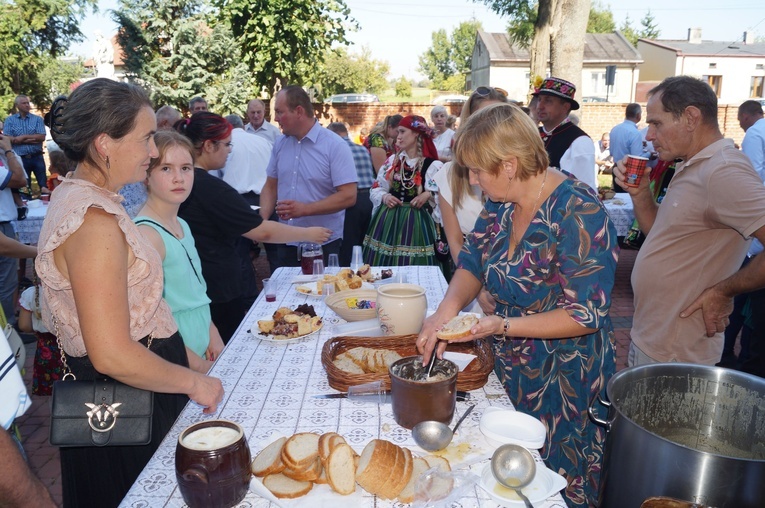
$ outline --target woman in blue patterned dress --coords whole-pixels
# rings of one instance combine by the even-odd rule
[[[615,369],[613,330],[608,313],[618,255],[617,233],[600,201],[590,187],[560,171],[548,167],[548,158],[533,121],[516,106],[498,103],[475,113],[461,130],[455,148],[456,161],[469,169],[471,184],[479,184],[489,198],[459,256],[459,266],[436,313],[425,321],[417,345],[427,361],[435,349],[440,357],[448,344],[437,341],[436,332],[485,287],[497,301],[496,315],[483,317],[460,342],[493,336],[496,354],[495,370],[515,408],[541,420],[548,430],[545,446],[539,451],[548,466],[568,479],[564,495],[569,506],[587,506],[596,504],[605,432],[588,420],[587,409],[591,399],[604,390]]]

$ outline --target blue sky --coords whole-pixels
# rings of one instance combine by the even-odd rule
[[[461,22],[474,17],[483,23],[484,30],[494,32],[504,31],[507,21],[497,16],[483,4],[465,0],[346,0],[353,17],[359,22],[360,30],[349,37],[357,49],[367,45],[375,58],[386,61],[390,64],[392,78],[402,75],[417,78],[418,57],[430,47],[432,32],[442,28],[450,32]],[[744,31],[749,30],[765,36],[765,0],[731,0],[727,2],[716,0],[617,0],[600,4],[610,6],[618,25],[629,15],[634,27],[639,27],[639,22],[650,8],[659,27],[663,39],[686,39],[688,27],[701,27],[703,39],[731,42],[740,41]],[[100,30],[106,35],[112,35],[116,28],[105,10],[115,8],[117,0],[99,0],[100,13],[86,18],[80,28],[88,40],[74,47],[72,53],[88,58],[93,52],[94,31]]]

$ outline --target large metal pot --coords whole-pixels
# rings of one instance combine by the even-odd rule
[[[671,363],[640,366],[619,372],[608,382],[607,395],[610,402],[599,400],[602,405],[609,407],[607,420],[596,418],[593,405],[589,409],[591,419],[608,430],[607,434],[600,494],[600,508],[639,508],[642,502],[653,496],[666,496],[693,502],[712,507],[761,508],[765,502],[765,379],[728,369],[690,364]]]

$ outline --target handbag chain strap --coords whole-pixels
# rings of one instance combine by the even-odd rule
[[[69,379],[76,380],[76,377],[69,367],[64,350],[62,346],[61,335],[59,332],[59,323],[57,318],[53,315],[54,330],[62,364],[64,369],[64,375],[61,380],[65,381]],[[150,332],[147,344],[147,349],[150,349],[154,339],[154,333]]]

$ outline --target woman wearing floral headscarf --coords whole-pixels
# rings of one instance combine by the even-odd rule
[[[397,145],[398,151],[387,159],[380,169],[377,179],[369,193],[374,207],[372,220],[363,245],[365,263],[376,266],[438,265],[435,254],[436,228],[431,214],[435,204],[434,195],[437,190],[433,177],[442,166],[432,139],[433,132],[422,117],[410,115],[401,120],[398,127]]]

